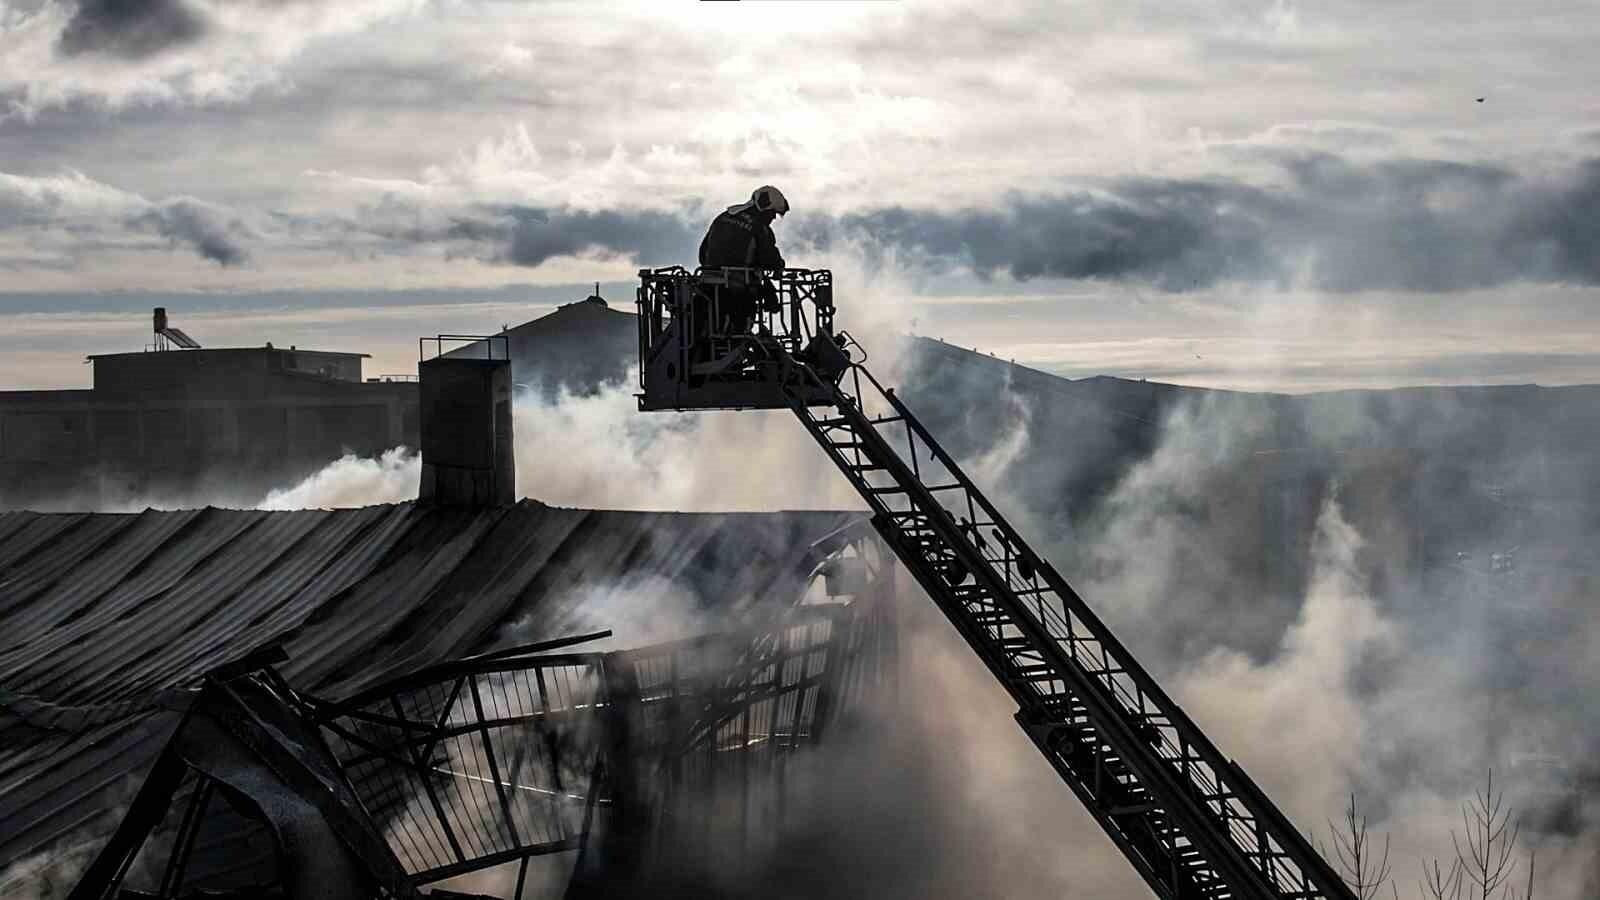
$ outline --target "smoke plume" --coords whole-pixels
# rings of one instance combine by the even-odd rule
[[[420,477],[420,458],[404,447],[396,447],[376,459],[346,455],[292,487],[270,491],[256,508],[271,510],[350,507],[401,502],[416,499]]]
[[[1300,400],[1196,393],[1157,396],[1158,385],[1055,397],[1012,383],[1006,366],[931,362],[869,326],[859,330],[870,348],[890,351],[873,365],[903,392],[1006,514],[1062,569],[1139,658],[1301,827],[1324,843],[1344,798],[1355,793],[1377,830],[1392,835],[1398,892],[1411,896],[1421,857],[1447,856],[1460,805],[1491,770],[1525,820],[1521,851],[1538,850],[1541,899],[1592,897],[1600,837],[1593,803],[1600,721],[1590,705],[1600,638],[1587,611],[1590,590],[1572,568],[1595,536],[1593,461],[1542,439],[1538,446],[1506,438],[1503,415],[1519,415],[1524,434],[1562,435],[1539,424],[1540,394],[1449,392],[1331,395]],[[865,728],[815,757],[816,772],[784,853],[754,860],[726,891],[768,890],[777,895],[1059,896],[1144,897],[1147,892],[1014,724],[1004,695],[932,609],[911,590],[904,691]],[[629,388],[617,384],[590,395],[520,403],[517,422],[519,492],[551,503],[601,507],[694,509],[857,508],[859,503],[799,427],[782,414],[637,414]],[[638,622],[640,639],[706,627],[692,615],[651,621],[651,610],[694,609],[693,601],[655,605],[673,586],[644,582],[599,587],[576,603],[619,623]],[[884,319],[894,319],[894,280],[876,281]],[[355,461],[342,461],[338,480],[355,481]]]

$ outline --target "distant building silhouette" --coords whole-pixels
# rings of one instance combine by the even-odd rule
[[[0,391],[0,508],[85,509],[144,502],[250,502],[267,490],[301,478],[348,452],[371,456],[400,445],[416,447],[419,432],[418,389],[414,381],[363,380],[363,353],[274,349],[270,344],[257,348],[197,349],[93,355],[93,387],[87,390]]]

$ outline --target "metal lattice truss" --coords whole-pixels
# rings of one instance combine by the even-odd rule
[[[890,558],[860,519],[823,538],[797,560],[801,574],[812,567],[807,593],[791,606],[750,610],[746,624],[730,632],[626,651],[574,652],[573,646],[611,635],[603,632],[518,647],[426,668],[336,702],[298,694],[272,668],[285,657],[273,646],[210,672],[114,836],[73,891],[76,898],[215,896],[416,896],[418,887],[481,869],[519,862],[516,896],[521,897],[532,857],[576,851],[569,894],[608,897],[613,886],[649,886],[665,859],[706,844],[678,827],[704,815],[703,794],[732,789],[751,811],[783,800],[786,761],[819,739],[851,707],[891,676]],[[761,827],[771,820],[741,814],[731,820],[740,831]]]
[[[739,754],[738,765],[762,764],[819,741],[835,704],[849,701],[865,689],[859,681],[871,676],[876,659],[864,652],[873,623],[856,615],[853,608],[843,606],[807,608],[796,620],[736,641],[717,637],[631,653],[626,661],[633,666],[638,687],[637,722],[647,758],[655,765],[687,767]]]
[[[750,847],[779,839],[792,789],[789,773],[799,754],[821,743],[843,717],[861,711],[892,684],[895,647],[886,604],[821,604],[799,607],[777,624],[734,635],[719,635],[618,654],[619,671],[631,678],[636,700],[629,710],[628,732],[635,766],[632,772],[645,846],[641,848],[640,869],[659,875],[699,868],[727,872],[745,861]]]
[[[109,900],[113,898],[237,897],[288,896],[416,897],[416,888],[370,820],[297,695],[270,666],[281,659],[271,648],[214,671],[190,700],[179,727],[158,756],[115,831],[73,887],[71,900]]]
[[[799,605],[768,625],[634,650],[605,653],[555,653],[459,662],[418,673],[335,704],[311,700],[328,746],[402,868],[418,886],[500,864],[562,851],[584,851],[602,820],[615,831],[641,835],[657,855],[681,851],[685,835],[676,828],[703,810],[696,799],[722,786],[734,785],[753,809],[782,793],[781,770],[788,755],[817,743],[842,704],[848,706],[889,677],[884,655],[893,649],[882,605],[855,601]],[[628,821],[616,821],[620,807],[627,807]],[[647,868],[650,858],[629,862]]]
[[[602,654],[561,654],[532,658],[461,663],[382,687],[335,706],[318,709],[328,742],[370,815],[380,824],[391,850],[417,884],[422,884],[505,862],[583,847],[597,807],[608,804],[602,773],[607,708]]]
[[[1142,667],[1052,567],[1038,557],[899,399],[857,363],[847,390],[815,377],[813,389],[833,388],[833,409],[820,414],[798,395],[790,406],[823,450],[870,505],[880,534],[1019,704],[1018,722],[1158,895],[1176,900],[1352,898],[1330,866],[1236,764],[1224,756]]]

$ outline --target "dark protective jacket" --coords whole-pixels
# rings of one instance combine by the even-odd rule
[[[750,204],[729,208],[714,219],[700,246],[699,253],[699,265],[705,268],[742,267],[764,269],[780,269],[786,266],[776,246],[775,236],[770,226]]]

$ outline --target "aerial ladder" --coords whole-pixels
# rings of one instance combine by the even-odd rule
[[[639,291],[641,410],[790,409],[870,508],[877,532],[1018,705],[1015,720],[1159,898],[1166,900],[1356,900],[1343,880],[1237,764],[1223,754],[1141,666],[1049,562],[1039,557],[900,399],[866,369],[864,349],[833,325],[832,278],[826,270],[671,269],[642,269]]]

